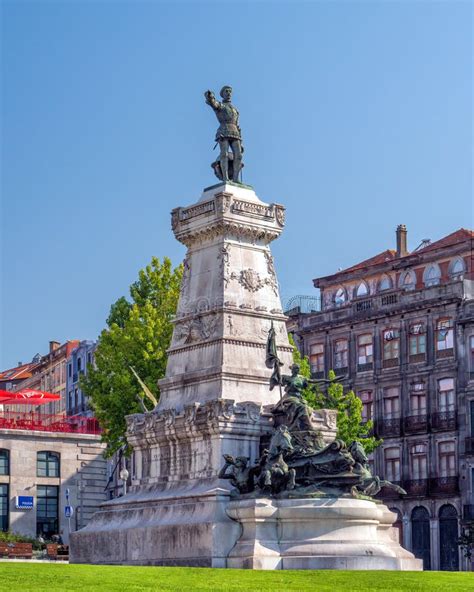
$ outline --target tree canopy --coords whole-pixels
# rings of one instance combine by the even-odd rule
[[[334,371],[330,370],[328,374],[329,382],[324,393],[317,385],[309,387],[303,391],[303,395],[309,406],[315,409],[337,409],[337,438],[343,440],[348,446],[354,441],[359,441],[363,446],[366,453],[370,454],[382,441],[373,436],[373,421],[362,422],[362,403],[353,390],[344,391],[343,385],[337,381]],[[311,374],[308,356],[302,356],[290,334],[290,342],[294,347],[292,360],[300,366],[300,375],[310,378]]]
[[[126,428],[125,415],[143,411],[144,402],[140,403],[139,397],[143,399],[143,390],[131,367],[158,400],[159,394],[157,381],[164,376],[166,368],[167,350],[170,344],[173,330],[172,320],[176,312],[182,273],[182,265],[173,269],[170,259],[164,258],[162,262],[154,256],[149,265],[140,271],[137,280],[130,287],[130,299],[121,296],[112,306],[107,321],[107,326],[100,335],[95,353],[95,362],[81,378],[81,387],[86,395],[103,429],[103,439],[108,445],[108,455],[112,454],[126,443],[125,436]]]

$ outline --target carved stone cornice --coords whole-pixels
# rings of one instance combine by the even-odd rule
[[[285,223],[285,207],[279,204],[269,204],[237,198],[230,193],[222,192],[208,200],[186,207],[175,208],[171,214],[171,223],[173,231],[177,239],[188,247],[212,240],[218,236],[223,236],[237,240],[246,239],[251,242],[260,241],[264,244],[268,244],[279,236]]]

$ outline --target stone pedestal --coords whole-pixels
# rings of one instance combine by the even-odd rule
[[[385,506],[371,501],[346,498],[280,499],[255,499],[232,501],[227,508],[227,514],[242,526],[242,533],[234,548],[230,551],[226,567],[250,569],[331,569],[354,570],[422,570],[422,562],[400,546],[391,535],[390,529],[397,516]]]
[[[71,561],[78,563],[112,563],[225,567],[227,555],[239,537],[240,527],[224,513],[230,497],[230,482],[217,478],[225,454],[249,457],[252,464],[260,455],[259,447],[261,435],[271,430],[264,405],[274,404],[279,398],[278,388],[269,392],[268,381],[271,371],[265,367],[265,347],[270,324],[274,324],[279,355],[288,372],[292,349],[289,345],[269,243],[280,235],[284,224],[284,209],[282,205],[262,203],[251,188],[229,183],[208,188],[194,206],[172,210],[172,227],[176,238],[187,246],[180,296],[165,378],[160,381],[160,401],[155,412],[128,417],[128,440],[133,449],[133,484],[128,495],[104,504],[85,529],[73,534],[71,542]],[[326,434],[334,433],[334,417],[319,414],[314,420]]]

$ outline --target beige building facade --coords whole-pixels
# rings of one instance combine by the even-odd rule
[[[99,435],[22,430],[18,429],[0,429],[0,528],[32,537],[40,535],[48,539],[54,534],[60,534],[64,542],[68,543],[70,533],[86,525],[100,504],[106,499],[105,488],[107,477],[106,461],[103,456],[105,445],[101,443]],[[66,516],[65,508],[68,504],[74,508],[70,521]]]

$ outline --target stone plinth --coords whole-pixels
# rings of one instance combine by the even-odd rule
[[[268,390],[270,372],[265,366],[266,340],[272,321],[275,329],[278,352],[288,371],[292,349],[289,343],[269,244],[281,234],[284,224],[284,206],[262,203],[252,189],[229,183],[209,188],[193,206],[172,210],[172,227],[177,239],[187,246],[180,296],[165,378],[160,381],[160,400],[155,412],[128,417],[128,440],[133,449],[133,484],[128,495],[104,504],[85,529],[72,535],[70,558],[75,563],[112,563],[224,567],[227,555],[239,536],[240,527],[225,514],[231,488],[229,482],[218,478],[224,454],[249,457],[251,464],[260,456],[260,437],[270,431],[268,416],[262,408],[279,400],[279,389]],[[320,415],[313,419],[325,435],[334,433],[333,417]]]
[[[159,409],[182,409],[185,405],[219,399],[229,399],[237,402],[250,401],[267,404],[278,401],[278,388],[271,392],[268,388],[269,372],[265,365],[265,346],[270,324],[274,323],[280,358],[287,365],[291,364],[291,354],[272,255],[268,244],[281,234],[284,224],[284,207],[277,204],[267,204],[259,200],[254,190],[233,184],[220,184],[205,191],[198,203],[186,208],[176,208],[172,213],[172,227],[177,239],[187,246],[180,297],[165,378],[160,381],[160,396]]]
[[[242,526],[242,533],[234,548],[230,551],[226,565],[232,568],[257,569],[331,569],[354,570],[422,570],[422,562],[400,546],[390,532],[396,517],[386,506],[372,501],[347,498],[279,499],[260,498],[232,501],[227,508],[227,514]]]

